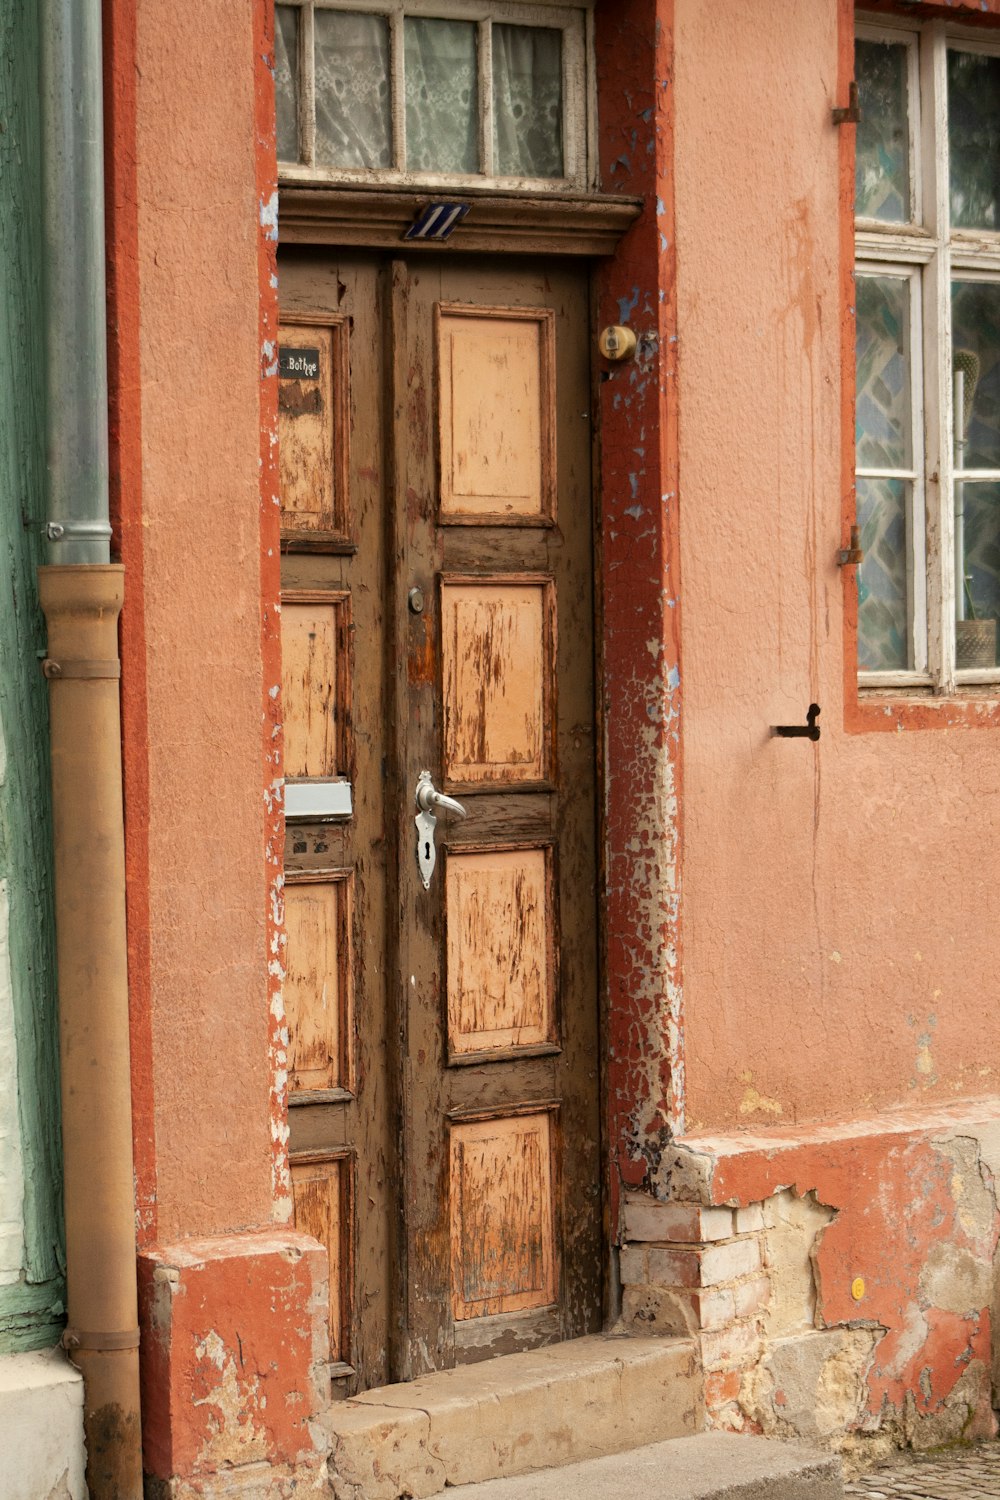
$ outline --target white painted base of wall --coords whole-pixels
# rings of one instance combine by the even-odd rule
[[[86,1500],[83,1418],[83,1380],[60,1349],[0,1356],[0,1445],[3,1500]]]

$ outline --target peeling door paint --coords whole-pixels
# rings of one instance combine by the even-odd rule
[[[0,1091],[0,1287],[20,1281],[24,1259],[24,1166],[17,1106],[17,1088],[3,1087]],[[13,986],[10,959],[10,899],[8,882],[0,878],[0,1080],[12,1080],[17,1078],[17,1051],[14,1021]],[[0,787],[5,780],[5,766],[0,764]],[[4,759],[2,738],[0,740],[0,762]]]
[[[636,359],[605,369],[601,377],[604,639],[605,810],[604,815],[609,1032],[607,1073],[613,1233],[621,1190],[646,1184],[661,1190],[662,1155],[673,1130],[683,1128],[681,916],[681,708],[679,538],[672,153],[673,149],[672,4],[628,0],[596,12],[603,186],[609,192],[642,195],[643,214],[599,277],[599,324],[626,323],[638,334]]]

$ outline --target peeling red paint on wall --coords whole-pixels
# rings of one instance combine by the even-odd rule
[[[995,1435],[990,1391],[992,1268],[1000,1234],[995,1179],[1000,1121],[968,1105],[935,1114],[906,1110],[893,1119],[856,1126],[819,1128],[782,1137],[688,1137],[683,1144],[684,1157],[700,1161],[711,1204],[750,1207],[790,1187],[800,1198],[811,1194],[834,1215],[803,1253],[811,1254],[815,1277],[815,1329],[870,1329],[875,1337],[870,1364],[864,1374],[864,1407],[856,1424],[861,1431],[894,1431],[920,1447],[935,1442]]]
[[[263,678],[263,736],[265,819],[266,935],[271,1061],[272,1178],[275,1220],[286,1221],[292,1216],[291,1182],[288,1161],[287,1075],[288,1039],[282,992],[285,950],[283,895],[284,863],[283,744],[281,709],[280,588],[280,505],[277,418],[277,367],[278,311],[277,278],[278,201],[274,89],[274,7],[265,0],[257,0],[254,10],[255,86],[255,151],[258,209],[259,321],[260,354],[261,612],[261,643]]]
[[[640,340],[635,360],[604,369],[600,383],[602,546],[604,628],[603,707],[606,802],[604,817],[607,913],[609,1139],[612,1144],[611,1223],[617,1226],[621,1188],[657,1182],[662,1149],[682,1120],[680,868],[681,838],[681,717],[676,324],[674,298],[672,4],[629,0],[599,6],[595,13],[602,190],[643,198],[643,213],[599,275],[599,325],[628,324]]]
[[[144,1329],[141,1362],[144,1402],[144,1466],[147,1473],[163,1479],[192,1478],[263,1461],[311,1470],[321,1463],[308,1427],[328,1400],[327,1266],[325,1250],[306,1236],[285,1232],[220,1238],[152,1248],[139,1259],[140,1297]]]

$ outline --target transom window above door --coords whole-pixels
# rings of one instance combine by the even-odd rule
[[[395,184],[494,186],[584,190],[588,188],[587,105],[588,8],[446,0],[381,0],[360,6],[356,0],[293,0],[276,5],[275,66],[279,174],[287,181],[378,181]]]

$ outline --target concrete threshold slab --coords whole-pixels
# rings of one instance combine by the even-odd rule
[[[331,1485],[336,1500],[422,1500],[449,1487],[469,1485],[591,1459],[699,1431],[702,1423],[701,1387],[693,1343],[683,1339],[599,1336],[564,1342],[533,1352],[503,1356],[369,1392],[333,1406],[322,1422],[330,1438]]]
[[[801,1444],[720,1433],[708,1433],[651,1445],[625,1453],[517,1478],[449,1490],[449,1500],[617,1500],[772,1500],[843,1500],[840,1459]]]

